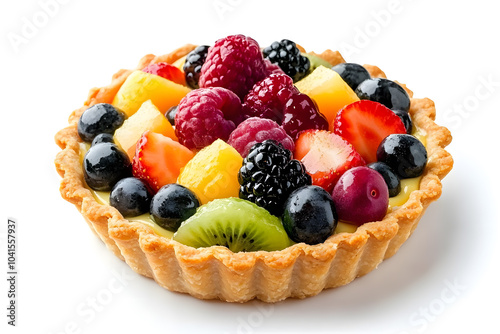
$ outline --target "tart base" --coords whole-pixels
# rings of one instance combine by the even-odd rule
[[[60,189],[62,197],[75,205],[95,233],[117,257],[125,261],[133,270],[142,275],[154,278],[159,285],[170,290],[189,294],[201,299],[218,299],[230,302],[245,302],[255,298],[267,302],[275,302],[290,298],[303,298],[315,295],[323,290],[344,285],[376,268],[383,260],[393,256],[413,232],[429,204],[440,197],[442,190],[441,181],[453,167],[453,158],[444,149],[452,140],[449,130],[434,123],[436,113],[434,103],[429,99],[411,99],[410,113],[414,123],[427,136],[428,163],[420,183],[420,189],[412,192],[407,202],[403,205],[392,209],[383,220],[362,225],[353,233],[334,234],[323,243],[316,245],[296,244],[281,251],[269,252],[262,251],[233,253],[223,246],[195,249],[155,234],[151,228],[143,224],[127,221],[114,207],[99,204],[85,184],[80,159],[80,139],[77,132],[77,122],[84,110],[97,103],[111,103],[116,93],[132,70],[121,70],[113,76],[111,84],[105,87],[92,89],[85,104],[69,116],[69,126],[56,134],[55,139],[61,150],[55,160],[56,169],[62,178]],[[164,61],[172,63],[194,49],[195,45],[187,45],[163,56],[147,55],[141,59],[137,69],[141,69],[152,63]],[[318,55],[334,65],[344,61],[339,53],[328,50]],[[384,73],[375,66],[364,65],[373,77],[385,77]],[[412,92],[403,85],[412,97]]]

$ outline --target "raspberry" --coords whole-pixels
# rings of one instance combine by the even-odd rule
[[[285,73],[277,64],[273,64],[269,59],[264,59],[265,64],[268,77],[271,74],[285,74]]]
[[[212,88],[199,89],[189,92],[180,102],[175,117],[175,132],[179,142],[190,149],[200,149],[211,144],[214,141],[219,138],[225,141],[228,139],[230,134],[243,119],[241,113],[241,103],[238,97],[230,90],[220,87],[214,87]]]
[[[299,136],[300,132],[310,129],[327,130],[329,129],[329,124],[327,120],[318,110],[313,100],[305,94],[299,93],[291,96],[287,101],[284,110],[284,116],[282,126],[288,135],[295,141]]]
[[[306,185],[311,185],[311,177],[307,174],[303,165],[299,160],[291,160],[292,153],[280,144],[272,140],[268,140],[254,145],[245,159],[238,175],[238,179],[240,186],[239,197],[250,201],[266,209],[274,215],[278,216],[282,215],[284,203],[292,191]]]
[[[203,88],[210,87],[224,87],[234,92],[242,100],[255,83],[261,80],[266,76],[267,72],[263,57],[258,44],[254,39],[241,35],[234,35],[218,40],[209,50],[205,62],[201,70],[199,82],[199,86]]]
[[[283,117],[283,111],[286,101],[294,94],[298,93],[298,91],[295,87],[291,78],[284,74],[272,74],[254,85],[252,89],[247,95],[244,100],[243,107],[243,114],[247,117],[256,117],[267,118],[275,121],[279,124],[281,124]]]
[[[267,139],[271,139],[283,145],[283,147],[293,152],[294,150],[294,142],[290,136],[286,133],[284,129],[275,122],[269,119],[254,117],[252,117],[239,124],[235,130],[231,134],[228,140],[228,144],[235,148],[240,153],[242,157],[246,157],[252,146],[258,142],[262,142]]]
[[[283,71],[292,78],[294,82],[297,82],[307,74],[310,68],[310,62],[308,58],[301,55],[300,50],[297,48],[295,43],[286,39],[284,39],[279,42],[274,42],[269,46],[263,49],[262,52],[264,57],[274,63],[278,64]]]

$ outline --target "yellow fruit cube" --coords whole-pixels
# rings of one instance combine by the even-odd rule
[[[181,172],[177,180],[178,183],[188,188],[196,194],[204,205],[212,200],[220,198],[238,197],[239,191],[238,172],[242,165],[243,158],[235,149],[220,139],[218,139],[208,146],[199,151],[187,164]]]
[[[152,132],[159,133],[168,137],[176,141],[178,141],[172,126],[166,118],[150,100],[148,100],[142,104],[138,111],[127,119],[125,121],[122,126],[115,131],[114,138],[115,142],[128,154],[131,159],[134,156],[136,143],[145,131],[149,130]]]
[[[114,98],[112,104],[125,112],[128,117],[133,115],[145,101],[150,100],[163,114],[170,108],[179,104],[180,100],[191,90],[183,85],[177,84],[171,81],[157,75],[148,73],[139,70],[131,73],[121,87]]]
[[[310,97],[317,103],[319,110],[327,119],[330,125],[330,130],[333,129],[332,123],[336,116],[337,112],[345,106],[354,102],[359,101],[359,99],[353,90],[349,86],[340,76],[338,73],[323,66],[319,66],[308,76],[296,83],[296,86],[300,92],[306,94]]]

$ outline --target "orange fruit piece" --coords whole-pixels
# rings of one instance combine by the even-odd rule
[[[194,158],[189,161],[182,171],[177,180],[178,183],[188,188],[196,194],[203,204],[205,204],[212,200],[220,198],[238,197],[239,191],[238,172],[242,165],[243,158],[235,149],[219,138],[210,145],[204,148],[196,154]]]
[[[338,73],[323,66],[319,66],[308,76],[296,83],[296,86],[301,93],[306,94],[316,102],[320,113],[326,117],[330,125],[330,129],[332,132],[332,123],[336,116],[337,112],[347,105],[354,102],[359,101],[359,99],[353,90],[349,86],[340,76]]]
[[[179,104],[180,100],[191,90],[188,87],[181,85],[157,75],[138,70],[131,73],[127,78],[115,96],[112,104],[126,113],[127,117],[132,116],[140,107],[145,101],[150,100],[158,108],[160,112],[164,113],[170,108]]]

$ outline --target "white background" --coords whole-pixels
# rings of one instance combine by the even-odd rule
[[[0,42],[1,184],[0,273],[0,331],[11,333],[143,333],[147,331],[171,333],[389,333],[498,332],[499,279],[498,150],[500,87],[498,11],[489,0],[463,1],[406,0],[348,1],[252,1],[248,0],[130,1],[66,0],[64,4],[43,8],[49,0],[3,1],[0,6],[1,37]],[[135,274],[94,236],[75,208],[59,197],[59,179],[52,161],[59,150],[53,139],[55,133],[66,125],[70,112],[81,106],[90,87],[106,85],[118,69],[135,67],[139,59],[147,53],[162,54],[186,43],[211,44],[217,39],[233,33],[242,33],[253,37],[263,46],[283,38],[292,39],[309,50],[341,49],[347,61],[379,65],[391,79],[407,83],[417,97],[431,97],[438,109],[437,122],[450,128],[455,138],[449,148],[455,160],[455,167],[445,180],[442,198],[430,207],[416,231],[395,257],[381,264],[377,270],[344,287],[326,291],[315,297],[269,305],[254,301],[243,305],[201,300],[162,289],[152,280]],[[6,227],[7,217],[18,221],[18,327],[7,326]],[[31,24],[39,25],[35,30],[25,27]]]

